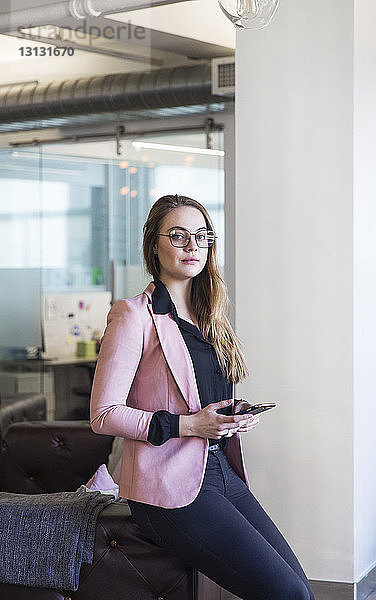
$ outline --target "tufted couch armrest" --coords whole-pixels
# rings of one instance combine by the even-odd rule
[[[106,463],[110,452],[113,440],[112,436],[94,434],[88,421],[35,421],[11,424],[5,432],[2,442],[0,460],[0,490],[18,493],[43,493],[75,490],[82,484],[87,482],[101,464]]]

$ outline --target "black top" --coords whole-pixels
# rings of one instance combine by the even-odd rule
[[[178,316],[175,306],[167,289],[161,280],[154,278],[155,288],[152,295],[152,304],[154,313],[161,314],[171,313],[178,326],[191,357],[195,373],[200,401],[202,408],[212,403],[231,398],[232,394],[232,382],[228,380],[221,370],[214,346],[205,339],[198,328],[193,324]],[[179,415],[173,414],[166,410],[159,410],[154,413],[149,426],[148,441],[155,445],[161,445],[172,437],[179,437]],[[219,440],[209,438],[209,444],[219,443],[224,449],[229,441],[226,437]],[[222,414],[231,414],[232,405],[218,410]]]

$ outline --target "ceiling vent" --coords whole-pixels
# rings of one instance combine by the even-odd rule
[[[225,57],[212,59],[211,63],[212,65],[212,94],[219,95],[234,95],[235,91],[235,56],[231,57]]]
[[[30,82],[0,87],[0,123],[8,123],[33,119],[43,119],[100,113],[104,114],[122,111],[129,113],[133,111],[204,105],[220,102],[227,102],[232,99],[221,95],[213,96],[211,92],[211,66],[209,62],[195,65],[173,67],[136,72],[119,73],[46,83]]]

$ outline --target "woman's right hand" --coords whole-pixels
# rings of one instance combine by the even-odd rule
[[[237,431],[243,425],[256,418],[252,415],[224,415],[217,412],[220,409],[229,406],[233,401],[233,398],[210,404],[196,413],[189,415],[179,415],[179,437],[192,436],[215,439],[219,439],[228,433],[231,434],[232,430]]]

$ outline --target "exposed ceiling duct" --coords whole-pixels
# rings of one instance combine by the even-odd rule
[[[0,14],[0,33],[5,33],[17,30],[21,28],[47,24],[57,24],[60,20],[68,17],[72,17],[79,20],[91,17],[97,17],[103,14],[109,14],[178,3],[185,0],[65,0],[65,1],[37,6],[31,6],[5,13]]]
[[[33,82],[11,85],[0,88],[0,123],[7,123],[46,119],[78,115],[103,114],[209,104],[219,102],[233,101],[233,96],[212,95],[211,63],[198,65],[168,68],[136,73],[121,73],[48,83],[43,85]]]

